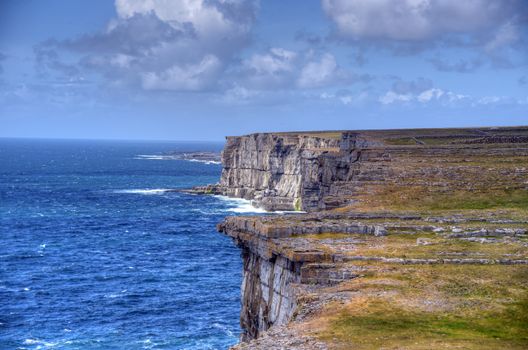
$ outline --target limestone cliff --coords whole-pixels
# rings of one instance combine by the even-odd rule
[[[375,317],[391,331],[391,322],[381,318],[402,311],[394,306],[378,314],[379,306],[397,300],[402,305],[413,305],[404,314],[428,311],[441,300],[447,305],[439,314],[452,313],[454,318],[467,301],[457,293],[467,293],[477,305],[489,307],[490,300],[496,303],[498,311],[508,308],[501,293],[488,295],[480,302],[480,291],[471,289],[486,273],[495,276],[488,282],[498,291],[502,276],[512,281],[511,301],[525,293],[528,257],[528,127],[511,128],[361,131],[256,134],[228,138],[222,157],[223,169],[220,183],[196,191],[251,199],[256,204],[270,210],[303,210],[313,213],[296,215],[271,215],[260,217],[228,217],[217,229],[232,238],[241,249],[244,266],[242,293],[241,324],[243,331],[238,349],[324,349],[328,347],[347,348],[350,340],[362,349],[358,335],[369,338],[371,329],[353,321],[339,323],[339,315],[352,314],[371,310],[363,305],[358,309],[350,305],[359,300],[377,305],[369,319]],[[424,286],[434,286],[434,298],[424,289],[412,285],[413,293],[402,287],[402,281],[425,270],[428,279]],[[390,345],[398,349],[410,336],[419,346],[438,336],[425,329]],[[328,318],[345,329],[343,334],[335,333]],[[467,346],[444,337],[440,341],[455,347]],[[489,340],[495,346],[516,348],[516,343],[502,343]],[[387,345],[375,343],[385,335],[373,334],[368,344]],[[462,290],[446,288],[455,277]],[[328,311],[336,303],[345,309]],[[438,266],[474,266],[466,269]],[[409,295],[420,295],[420,300],[408,299]],[[397,286],[396,290],[388,289],[388,284]],[[479,314],[477,320],[490,318]],[[477,322],[468,318],[467,324]]]
[[[502,155],[508,157],[525,157],[528,151],[519,145],[526,141],[526,129],[521,128],[495,129],[474,129],[316,132],[306,133],[262,133],[236,137],[228,137],[222,156],[223,170],[219,184],[205,188],[204,191],[253,200],[255,205],[270,210],[296,210],[312,212],[351,205],[366,196],[397,186],[419,186],[441,192],[454,187],[478,190],[479,186],[486,189],[487,181],[474,182],[473,177],[478,176],[481,169],[470,162],[464,167],[463,160]],[[521,177],[526,175],[526,170],[521,170],[517,173],[498,174],[496,169],[489,169],[488,176],[494,178],[493,186],[506,187],[513,182],[518,183]],[[448,167],[437,167],[442,163],[451,165],[454,161],[459,162]]]
[[[225,195],[255,200],[256,204],[270,210],[304,210],[308,207],[317,207],[317,203],[312,203],[313,197],[311,191],[318,197],[319,185],[313,186],[318,181],[312,177],[317,177],[320,157],[324,154],[340,152],[340,139],[330,139],[313,136],[294,134],[253,134],[248,136],[236,137],[228,137],[222,158],[223,169],[220,184]]]

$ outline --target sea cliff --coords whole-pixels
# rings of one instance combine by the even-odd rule
[[[528,343],[524,330],[528,322],[523,314],[527,306],[528,258],[528,127],[510,128],[442,129],[253,134],[228,138],[222,156],[223,169],[220,183],[195,190],[249,199],[256,205],[271,210],[304,211],[308,214],[229,217],[218,225],[218,230],[231,237],[241,249],[244,263],[241,320],[243,331],[238,349],[342,349],[454,347],[475,348],[524,348]]]

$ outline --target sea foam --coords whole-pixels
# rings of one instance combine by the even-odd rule
[[[145,155],[141,154],[135,156],[134,159],[139,160],[182,160],[186,161],[202,163],[207,165],[212,164],[218,165],[221,164],[221,161],[217,161],[200,159],[183,159],[177,156],[171,155]]]
[[[252,201],[244,199],[227,197],[228,196],[215,195],[214,197],[226,202],[227,205],[230,206],[227,210],[228,212],[241,213],[267,213],[266,209],[255,207],[252,203]]]

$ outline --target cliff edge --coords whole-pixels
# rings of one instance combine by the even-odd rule
[[[500,348],[523,349],[528,347],[528,167],[528,127],[505,128],[437,129],[255,134],[228,138],[222,157],[223,169],[220,183],[196,191],[246,198],[269,210],[292,210],[309,212],[304,214],[251,217],[228,217],[217,229],[231,237],[241,249],[244,263],[241,320],[243,331],[238,349],[427,349],[434,348],[495,349]]]

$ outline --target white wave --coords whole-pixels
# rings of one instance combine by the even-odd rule
[[[230,329],[229,330],[226,326],[215,322],[215,323],[212,324],[213,327],[218,329],[222,331],[227,335],[230,337],[237,337],[236,333],[235,335]]]
[[[188,159],[188,161],[195,162],[197,162],[207,164],[221,164],[221,161],[202,160],[200,159]]]
[[[252,201],[244,199],[227,197],[228,196],[215,195],[214,197],[226,202],[231,207],[226,210],[230,212],[241,213],[267,213],[266,209],[255,207],[252,203]]]
[[[25,339],[23,343],[25,345],[38,345],[37,349],[40,349],[41,347],[42,346],[47,347],[47,348],[56,346],[59,343],[48,342],[37,339],[33,339],[30,338],[26,339]]]
[[[137,155],[133,158],[135,159],[142,160],[172,160],[175,158],[171,156],[155,155]]]
[[[171,189],[165,189],[161,188],[163,189],[133,189],[117,190],[113,191],[114,193],[125,194],[134,194],[153,195],[158,195],[163,194],[167,192],[174,191]]]
[[[137,155],[133,158],[139,160],[183,160],[193,162],[197,162],[209,165],[210,164],[214,164],[218,165],[221,164],[221,161],[206,160],[200,159],[186,159],[179,157],[181,156],[167,155]]]

